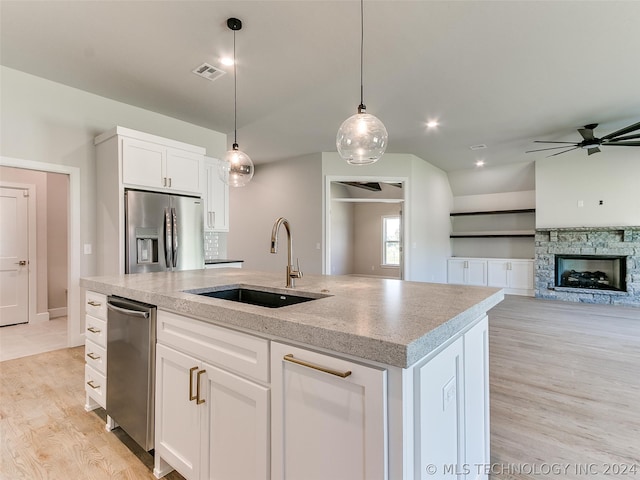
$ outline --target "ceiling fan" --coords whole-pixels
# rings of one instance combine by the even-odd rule
[[[634,124],[611,133],[600,138],[595,137],[594,130],[599,124],[589,124],[577,130],[584,139],[579,142],[543,141],[534,141],[534,143],[543,143],[566,144],[561,146],[538,149],[525,152],[528,153],[558,149],[563,149],[565,150],[547,156],[549,157],[554,156],[580,148],[588,150],[588,156],[601,151],[599,147],[604,146],[640,146],[640,141],[627,141],[634,139],[640,139],[640,134],[630,135],[625,135],[635,131],[640,130],[640,122]]]

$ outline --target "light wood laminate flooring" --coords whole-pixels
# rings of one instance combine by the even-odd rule
[[[490,312],[491,426],[492,478],[504,480],[603,478],[640,478],[640,309],[536,300],[528,297],[508,297]],[[135,479],[153,479],[151,455],[143,451],[119,428],[110,433],[104,431],[105,414],[103,409],[88,413],[84,411],[84,347],[64,349],[0,363],[0,480]],[[638,473],[625,475],[604,475],[604,464],[619,465],[638,465]],[[183,478],[173,471],[166,479],[173,480]],[[562,467],[562,471],[544,470]]]
[[[490,312],[490,376],[492,477],[504,479],[562,478],[566,479],[603,478],[640,478],[640,308],[539,300],[528,297],[509,296]],[[621,472],[626,468],[632,468],[635,472],[628,470],[626,476]]]

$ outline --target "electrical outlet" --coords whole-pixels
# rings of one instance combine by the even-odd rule
[[[577,203],[577,207],[580,208],[584,207],[584,201],[582,200],[578,200]]]
[[[84,253],[85,255],[89,255],[92,254],[92,245],[90,244],[84,244]]]

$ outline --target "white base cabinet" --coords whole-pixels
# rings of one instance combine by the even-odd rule
[[[259,337],[168,312],[159,309],[157,319],[155,445],[155,477],[160,478],[174,468],[189,480],[211,479],[222,480],[411,480],[427,478],[448,478],[457,473],[459,480],[487,479],[482,467],[490,463],[489,449],[488,319],[485,315],[442,347],[405,369],[369,362],[363,362]]]
[[[92,291],[87,291],[85,295],[85,389],[86,395],[85,410],[90,411],[100,407],[106,408],[106,389],[107,371],[106,367],[107,353],[107,317],[106,296]]]
[[[383,480],[387,478],[386,425],[386,371],[272,341],[271,356],[272,386],[272,480]]]
[[[158,315],[158,342],[156,351],[155,474],[158,479],[174,468],[188,480],[210,479],[265,480],[269,479],[269,388],[242,377],[229,370],[260,374],[262,368],[254,368],[257,363],[268,363],[265,350],[266,341],[159,310]],[[211,345],[203,345],[202,339],[211,341]]]
[[[506,293],[519,295],[534,296],[534,262],[530,259],[505,259],[483,258],[464,258],[456,257],[448,259],[448,283],[456,284],[486,286],[500,288],[504,288]]]

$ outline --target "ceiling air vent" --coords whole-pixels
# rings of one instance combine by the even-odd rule
[[[195,74],[211,81],[215,80],[226,73],[226,72],[211,65],[207,63],[204,63],[192,71]]]

